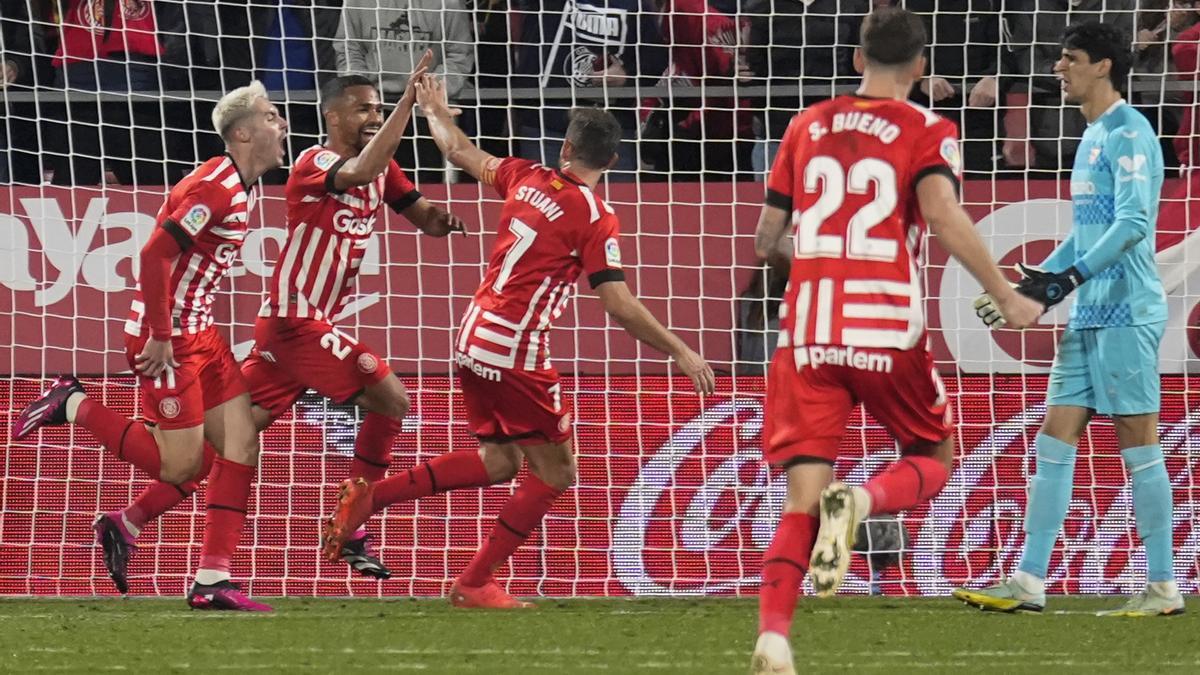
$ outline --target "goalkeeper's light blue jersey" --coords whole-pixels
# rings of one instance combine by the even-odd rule
[[[1076,291],[1068,325],[1075,329],[1143,325],[1167,320],[1166,299],[1154,260],[1155,227],[1164,172],[1160,143],[1146,118],[1122,99],[1086,128],[1077,151],[1070,182],[1074,223],[1069,237],[1042,263],[1045,269],[1058,273],[1074,265],[1086,280]]]

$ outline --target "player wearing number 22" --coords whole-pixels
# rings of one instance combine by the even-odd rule
[[[427,235],[440,236],[464,229],[460,221],[422,196],[392,159],[415,102],[415,89],[410,86],[385,121],[379,94],[371,80],[352,74],[332,79],[321,88],[321,103],[329,136],[326,143],[303,151],[294,163],[286,186],[288,235],[268,288],[268,296],[255,326],[255,347],[240,368],[252,401],[251,414],[256,430],[262,430],[286,412],[309,387],[336,402],[354,402],[366,411],[348,470],[351,476],[375,482],[386,473],[392,446],[410,405],[404,387],[382,358],[333,323],[346,312],[360,265],[384,204],[403,215]],[[126,592],[128,563],[141,528],[189,497],[202,477],[180,485],[153,482],[125,509],[100,515],[96,524],[107,570],[120,591]],[[391,573],[369,547],[365,530],[358,531],[344,544],[339,557],[362,575],[387,579]],[[413,75],[418,78],[428,64],[429,53]]]
[[[503,201],[497,237],[484,277],[460,325],[455,352],[468,426],[481,443],[478,450],[446,453],[407,472],[370,485],[348,480],[340,489],[339,502],[326,527],[326,554],[332,558],[361,521],[388,505],[455,488],[484,486],[511,480],[526,460],[530,470],[499,514],[492,533],[450,589],[450,602],[463,607],[517,608],[530,606],[506,593],[492,574],[522,544],[575,478],[570,407],[549,357],[550,326],[568,304],[572,287],[582,273],[599,296],[607,312],[633,336],[672,357],[700,393],[714,391],[713,373],[704,360],[666,329],[632,296],[623,279],[617,216],[594,190],[604,171],[616,163],[621,127],[610,113],[597,109],[574,110],[567,130],[558,170],[519,158],[497,159],[477,149],[453,123],[454,110],[448,108],[443,82],[427,75],[418,86],[418,101],[428,119],[431,133],[448,160],[495,189]]]
[[[924,72],[925,33],[920,19],[905,10],[883,7],[866,18],[855,60],[864,77],[858,92],[812,106],[792,119],[771,172],[755,242],[758,255],[791,273],[781,312],[779,345],[768,372],[763,448],[767,461],[787,473],[787,494],[780,524],[764,556],[760,597],[760,635],[751,664],[756,673],[794,673],[788,635],[803,575],[809,570],[818,596],[834,594],[844,579],[857,526],[869,515],[912,509],[938,493],[949,478],[954,447],[950,405],[927,345],[920,266],[924,224],[998,301],[1010,324],[1017,328],[1035,321],[1043,306],[1016,293],[1003,277],[956,199],[960,162],[955,124],[906,100],[913,82]],[[894,436],[902,458],[858,488],[833,481],[833,466],[849,412],[859,402]],[[792,241],[782,235],[789,220],[794,226]]]
[[[1052,306],[1080,287],[1049,376],[1046,417],[1035,442],[1037,463],[1026,507],[1024,549],[1016,572],[1007,581],[982,589],[956,588],[954,596],[979,608],[995,611],[1042,611],[1045,605],[1045,583],[1054,546],[1070,505],[1078,441],[1094,413],[1112,416],[1122,457],[1130,475],[1136,529],[1145,546],[1149,583],[1122,607],[1102,613],[1111,616],[1175,615],[1184,612],[1184,601],[1174,580],[1171,484],[1158,439],[1159,394],[1158,351],[1167,315],[1166,299],[1154,258],[1154,232],[1164,171],[1160,145],[1149,122],[1119,95],[1131,65],[1129,38],[1112,26],[1087,21],[1067,28],[1056,69],[1068,102],[1079,104],[1088,122],[1070,175],[1074,225],[1070,234],[1041,265],[1045,269],[1027,268],[1017,289]],[[987,297],[983,295],[975,304],[985,322],[996,322]]]
[[[40,426],[72,422],[90,430],[114,456],[138,467],[172,491],[202,478],[211,470],[204,536],[197,575],[186,599],[194,608],[263,611],[271,608],[248,598],[230,580],[230,564],[241,534],[259,449],[246,386],[228,345],[215,327],[210,305],[222,279],[230,271],[246,235],[255,198],[255,184],[263,173],[282,164],[287,123],[269,101],[264,86],[256,82],[228,93],[213,109],[213,126],[226,142],[227,154],[206,161],[173,188],[156,219],[156,227],[140,253],[138,288],[125,329],[127,359],[137,374],[145,425],[120,416],[86,395],[77,379],[64,377],[22,413],[13,435],[21,438]],[[220,456],[214,460],[206,438]]]

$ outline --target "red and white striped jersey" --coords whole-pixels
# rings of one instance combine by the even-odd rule
[[[348,160],[318,144],[302,152],[295,162],[285,188],[288,234],[268,288],[268,297],[259,315],[265,317],[288,317],[334,321],[348,298],[348,292],[356,278],[383,204],[388,204],[398,213],[415,203],[422,196],[393,159],[385,172],[365,185],[354,187],[342,192],[335,189],[334,178],[339,168]]]
[[[485,275],[461,322],[456,347],[458,365],[478,371],[485,367],[531,371],[552,369],[549,356],[549,334],[552,322],[563,312],[579,274],[586,273],[593,288],[605,282],[623,280],[619,242],[619,222],[612,209],[589,188],[566,172],[554,170],[528,160],[508,158],[498,164],[492,184],[504,201],[500,217],[498,233]]]
[[[232,157],[222,155],[207,160],[172,188],[156,217],[156,227],[162,227],[170,221],[169,231],[179,241],[182,251],[173,266],[169,280],[172,335],[195,334],[213,325],[211,307],[215,293],[221,281],[231,268],[247,234],[249,210],[254,206],[257,188],[244,185]],[[139,283],[124,330],[131,335],[149,334],[142,289]]]
[[[915,191],[920,179],[935,173],[944,174],[957,183],[961,168],[956,126],[950,121],[907,101],[845,95],[816,105],[795,116],[787,129],[768,181],[767,203],[791,212],[795,253],[781,315],[780,347],[823,345],[908,350],[921,343],[926,331],[920,272],[923,225]]]

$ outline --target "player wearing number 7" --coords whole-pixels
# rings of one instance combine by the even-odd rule
[[[469,429],[480,439],[479,451],[449,452],[411,470],[371,485],[351,480],[342,485],[336,510],[325,529],[325,555],[334,558],[345,540],[367,517],[391,504],[457,488],[489,485],[512,480],[525,460],[530,472],[500,513],[490,536],[449,591],[452,604],[465,607],[515,608],[530,606],[503,591],[492,572],[511,556],[575,479],[570,409],[549,356],[549,335],[552,323],[567,306],[574,284],[582,273],[599,296],[607,312],[635,338],[671,356],[698,392],[712,393],[715,377],[705,361],[665,328],[632,295],[624,282],[616,214],[593,190],[605,171],[615,163],[622,128],[610,113],[597,109],[577,109],[572,114],[557,170],[520,158],[497,159],[477,149],[454,124],[442,82],[427,75],[418,86],[418,102],[427,116],[432,136],[448,160],[495,189],[504,200],[496,241],[484,277],[464,315],[456,341],[455,354]]]
[[[953,596],[982,609],[1007,612],[1043,610],[1051,554],[1070,505],[1078,441],[1093,414],[1111,415],[1122,457],[1129,472],[1136,529],[1145,546],[1149,584],[1121,608],[1103,613],[1114,617],[1182,614],[1185,604],[1174,580],[1171,484],[1158,439],[1160,399],[1158,351],[1167,317],[1166,298],[1154,258],[1154,232],[1164,171],[1160,145],[1148,120],[1119,95],[1131,65],[1129,37],[1112,26],[1086,21],[1068,28],[1063,38],[1062,55],[1055,68],[1068,102],[1078,104],[1089,123],[1082,137],[1070,178],[1074,225],[1069,236],[1042,264],[1043,269],[1025,268],[1018,290],[1052,307],[1081,286],[1049,375],[1046,417],[1035,442],[1037,466],[1029,487],[1023,554],[1013,577],[983,590],[956,589]],[[975,302],[981,317],[990,325],[995,320],[986,294]]]
[[[928,349],[919,263],[925,223],[941,243],[997,300],[1010,325],[1018,328],[1035,321],[1043,306],[1016,293],[1000,273],[955,195],[961,167],[955,124],[906,100],[912,85],[924,72],[925,31],[919,18],[903,9],[883,8],[866,17],[854,59],[864,78],[858,92],[812,106],[791,120],[770,176],[755,241],[757,255],[791,273],[782,308],[779,345],[768,372],[762,448],[767,462],[786,471],[787,491],[781,522],[764,556],[760,594],[760,634],[751,663],[754,673],[795,673],[787,637],[804,572],[810,571],[818,596],[833,595],[846,575],[856,527],[867,515],[912,509],[937,494],[949,478],[955,443],[948,398]],[[859,488],[833,482],[833,466],[849,412],[859,402],[894,436],[902,457]],[[794,238],[782,236],[789,221],[795,226]]]

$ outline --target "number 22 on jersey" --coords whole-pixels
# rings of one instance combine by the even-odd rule
[[[853,163],[847,171],[835,158],[820,155],[811,158],[804,170],[804,186],[807,193],[819,193],[817,200],[807,209],[793,211],[793,223],[796,227],[794,253],[796,258],[842,258],[888,262],[894,261],[898,253],[898,242],[892,238],[871,236],[871,230],[885,221],[894,211],[898,200],[895,169],[888,162],[875,158],[864,158]],[[847,223],[844,234],[821,233],[822,226],[841,209],[848,195],[867,195],[874,186],[875,197],[856,211]]]

